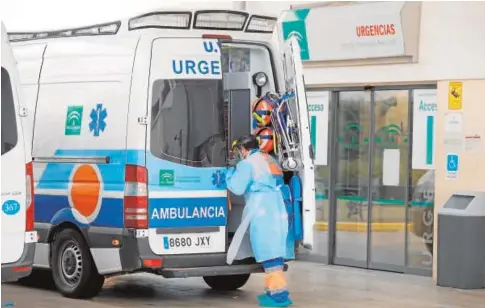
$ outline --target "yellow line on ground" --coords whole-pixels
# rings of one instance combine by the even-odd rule
[[[390,232],[405,231],[405,223],[371,223],[371,230],[377,232]],[[337,222],[337,231],[362,232],[367,232],[367,228],[368,224],[361,222]],[[329,226],[328,227],[328,222],[315,222],[315,229],[321,231],[327,231]],[[413,224],[408,224],[408,231],[412,231],[413,227]]]

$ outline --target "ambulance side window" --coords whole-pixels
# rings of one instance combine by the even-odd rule
[[[7,70],[2,67],[1,70],[1,156],[8,152],[16,146],[18,139],[17,132],[16,117],[15,108],[11,83],[10,77]]]
[[[176,79],[172,80],[158,80],[153,83],[153,96],[151,110],[151,126],[150,149],[153,155],[161,159],[184,165],[199,167],[220,167],[226,165],[227,147],[224,124],[224,111],[222,81],[213,79]]]

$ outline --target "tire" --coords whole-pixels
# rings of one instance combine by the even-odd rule
[[[52,259],[52,273],[54,282],[58,290],[66,297],[87,299],[96,296],[100,291],[104,282],[104,276],[98,274],[97,270],[89,250],[83,237],[80,233],[72,229],[63,229],[57,236],[53,244]]]
[[[231,291],[236,290],[244,286],[247,282],[249,280],[250,274],[241,274],[237,275],[213,276],[204,276],[203,278],[206,284],[214,290],[221,291]]]

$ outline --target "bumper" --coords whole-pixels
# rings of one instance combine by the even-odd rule
[[[34,258],[35,250],[35,243],[24,243],[24,249],[23,253],[21,257],[17,262],[6,264],[2,264],[1,277],[1,283],[7,282],[11,282],[16,281],[19,279],[30,275],[32,271],[32,266]]]
[[[136,237],[134,232],[129,230],[124,230],[127,232],[123,237],[123,244],[120,253],[121,264],[124,271],[132,272],[135,271],[146,271],[155,273],[161,275],[166,278],[179,278],[209,276],[215,276],[245,274],[258,273],[263,272],[262,266],[254,262],[254,260],[247,260],[231,265],[226,264],[226,253],[173,255],[163,256],[154,254],[150,248],[148,238],[144,237],[140,238]],[[150,264],[161,264],[161,266],[147,266],[145,260],[150,260]]]

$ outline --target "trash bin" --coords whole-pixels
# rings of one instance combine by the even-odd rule
[[[485,288],[485,192],[477,192],[465,191],[453,194],[438,212],[437,271],[437,283],[439,286],[459,288],[460,289],[476,289]]]

